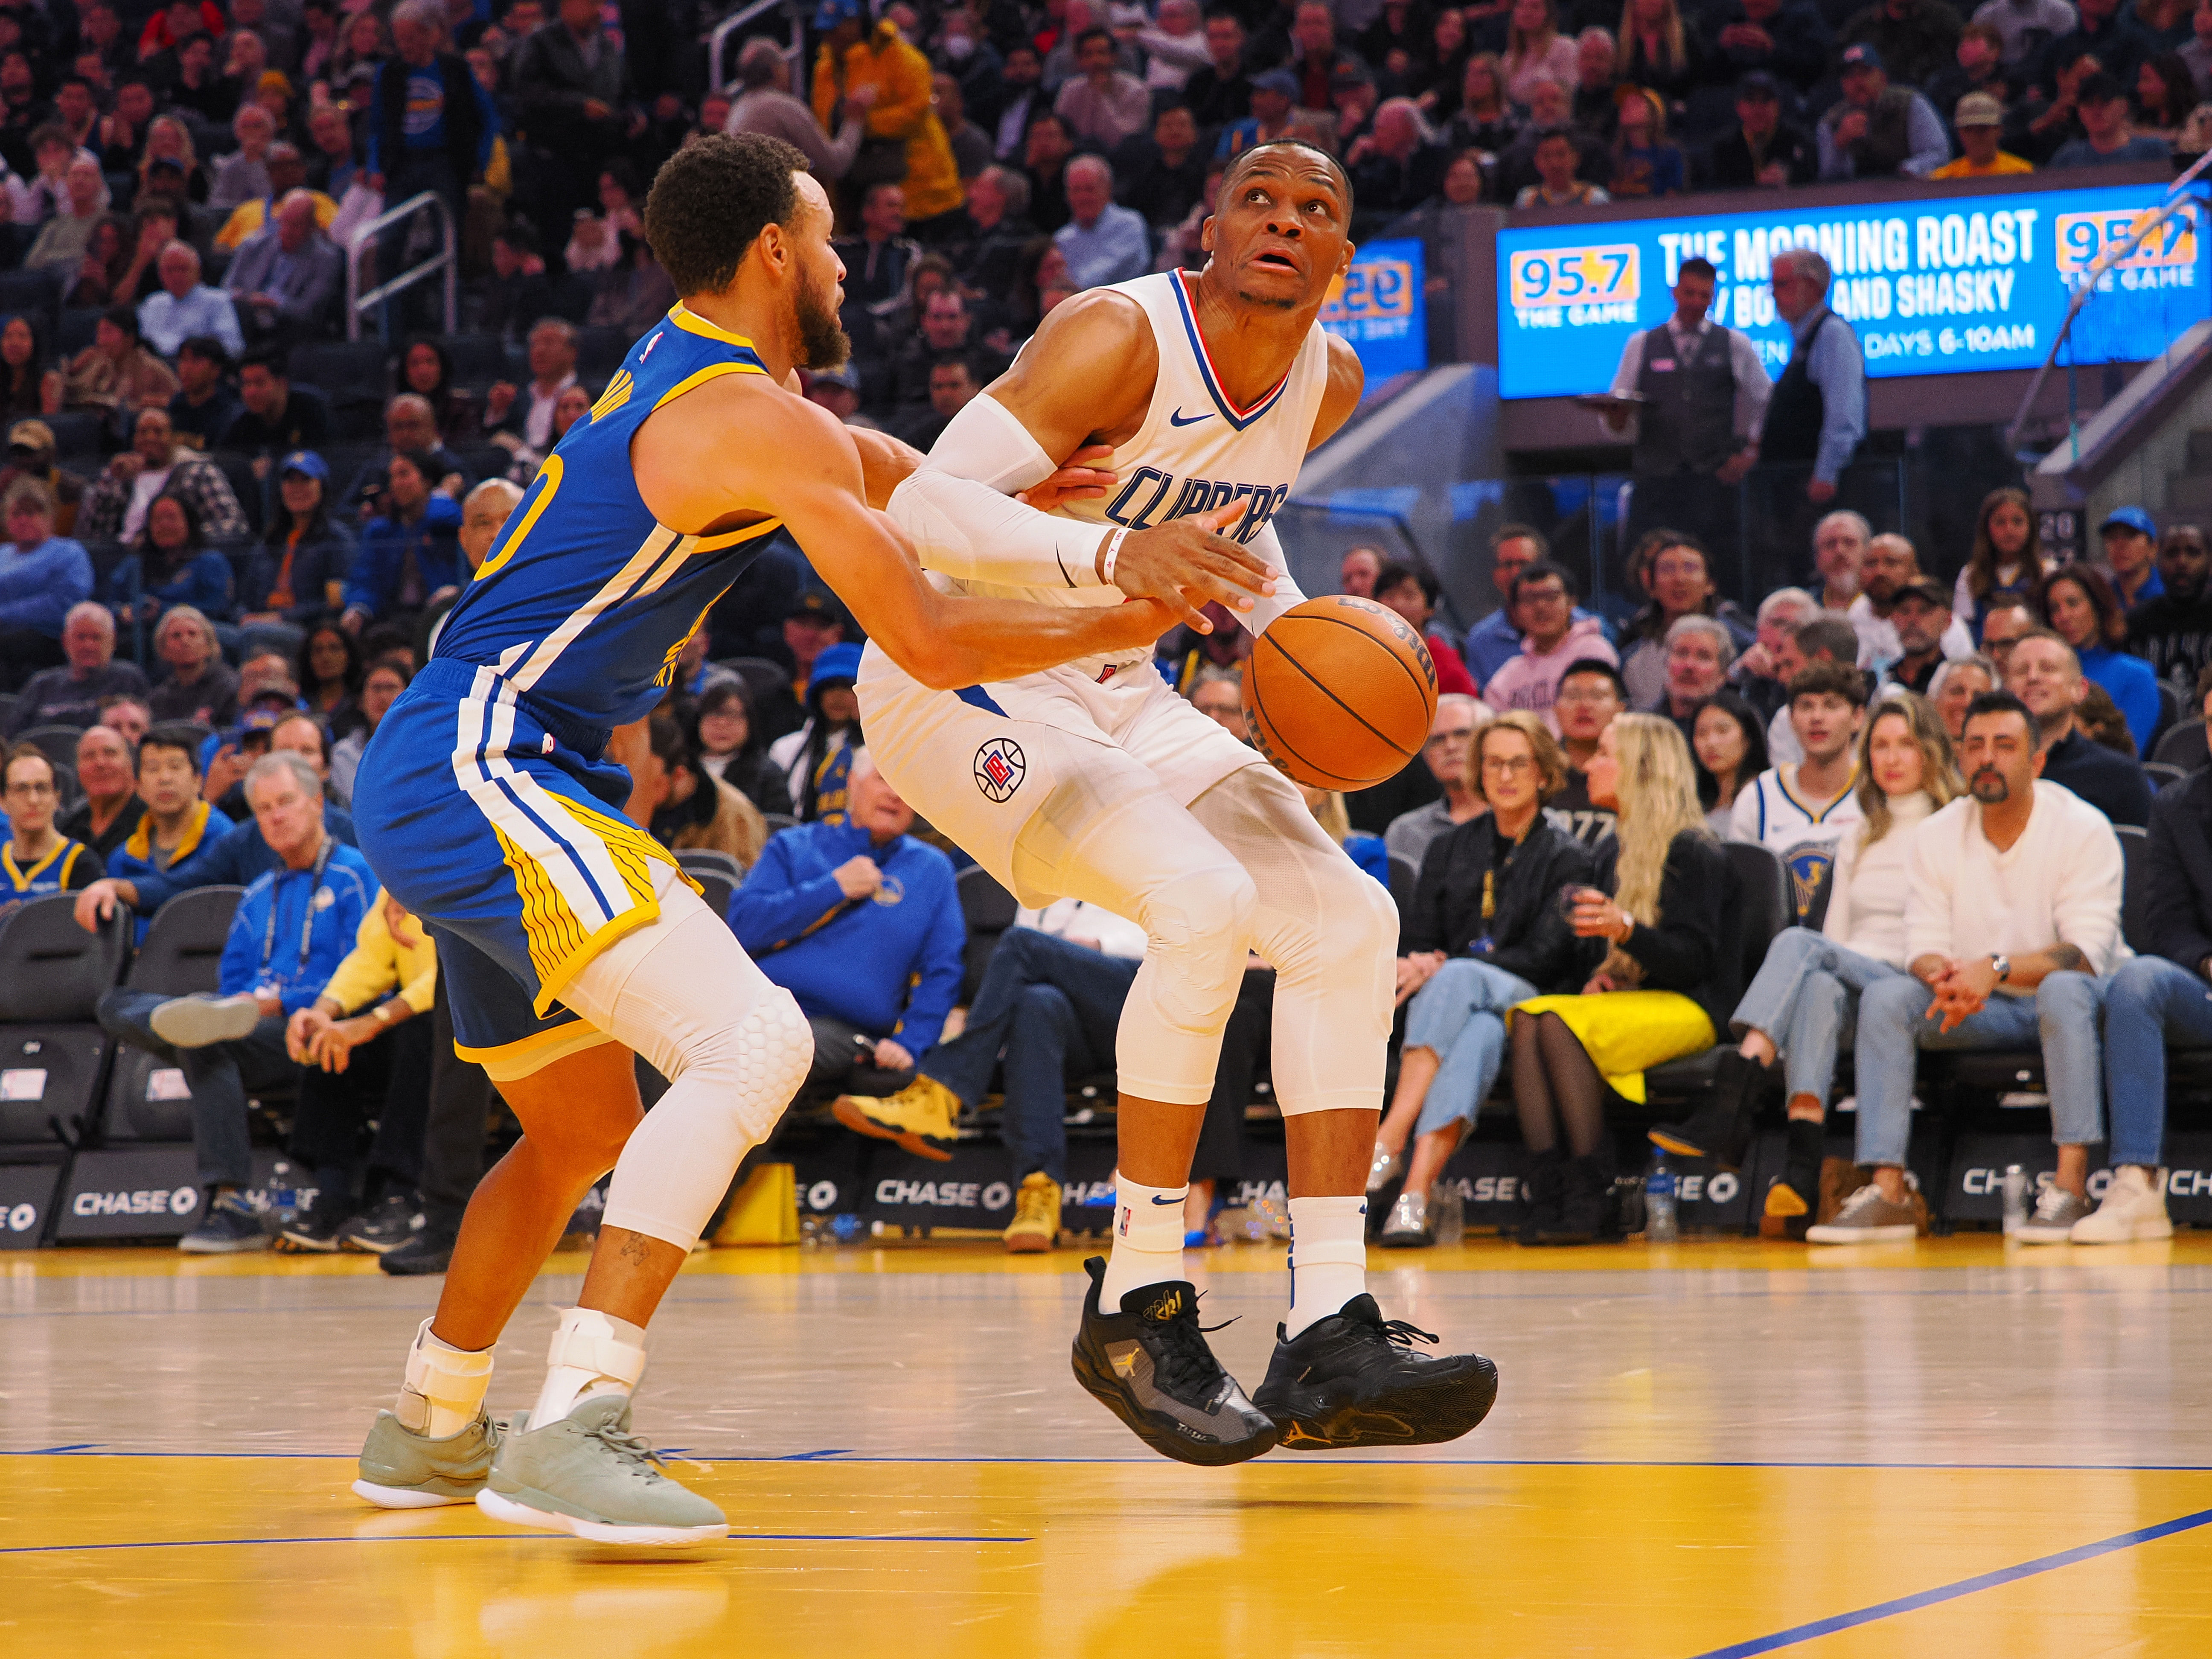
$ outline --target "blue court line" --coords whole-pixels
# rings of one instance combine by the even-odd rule
[[[2042,1574],[2212,1523],[2212,1510],[2205,1510],[2095,1542],[1923,1591],[1700,1654],[1694,1659],[1746,1659]]]
[[[356,1535],[159,1540],[92,1544],[0,1547],[0,1556],[29,1553],[80,1553],[173,1548],[258,1547],[278,1545],[477,1541],[592,1543],[565,1534],[508,1532],[497,1534]],[[734,1543],[761,1541],[921,1542],[971,1544],[1024,1544],[1036,1542],[1035,1537],[1002,1535],[732,1534],[725,1541]]]

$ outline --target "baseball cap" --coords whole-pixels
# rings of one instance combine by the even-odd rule
[[[831,595],[821,589],[810,589],[801,593],[786,613],[786,620],[805,618],[825,625],[842,625],[845,619],[843,610]]]
[[[848,362],[831,368],[809,369],[807,374],[810,384],[827,382],[856,392],[862,389],[857,370]]]
[[[844,21],[860,20],[862,15],[860,0],[820,0],[814,15],[812,26],[815,30],[823,32],[833,30]]]
[[[2126,527],[2154,538],[2159,534],[2154,520],[2148,511],[2139,507],[2128,506],[2118,508],[2106,516],[2099,527],[2100,532],[2116,526]]]
[[[1753,70],[1741,76],[1736,86],[1735,96],[1740,100],[1751,100],[1779,101],[1781,95],[1780,84],[1774,76],[1765,70]]]
[[[809,676],[809,694],[830,683],[856,681],[863,650],[858,644],[841,644],[824,649],[814,660]]]
[[[1843,72],[1847,73],[1856,68],[1881,71],[1886,67],[1879,51],[1871,44],[1862,42],[1852,45],[1843,52],[1841,58]]]
[[[1338,66],[1331,75],[1329,85],[1331,92],[1344,91],[1374,84],[1373,79],[1363,68],[1347,64]]]
[[[1299,96],[1301,89],[1297,78],[1285,70],[1275,69],[1251,77],[1250,84],[1253,90],[1266,90],[1294,100]]]
[[[1892,600],[1893,607],[1908,598],[1916,598],[1933,608],[1950,608],[1952,597],[1941,582],[1923,575],[1916,577],[1900,586]]]
[[[1962,97],[1955,106],[1954,125],[1958,128],[1981,127],[1995,127],[2002,125],[2004,113],[2002,106],[1996,97],[1985,93],[1972,93]]]
[[[11,451],[21,450],[28,453],[52,452],[57,447],[56,438],[51,428],[41,421],[27,419],[15,422],[8,430],[8,446]]]
[[[320,455],[310,450],[294,451],[284,456],[278,469],[280,478],[285,473],[300,472],[325,484],[329,483],[330,474],[327,464]]]

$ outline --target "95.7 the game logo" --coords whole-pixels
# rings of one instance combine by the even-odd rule
[[[2131,289],[2194,287],[2199,252],[2198,207],[2188,204],[2151,228],[2136,248],[2115,264],[2103,277],[2102,287]],[[2121,247],[2157,217],[2154,210],[2123,211],[2062,214],[2054,222],[2054,244],[2058,270],[2070,287],[2077,286],[2097,261]]]
[[[1404,331],[1413,314],[1421,279],[1413,264],[1404,258],[1362,257],[1332,283],[1320,314],[1320,323],[1355,341],[1369,337],[1390,337]]]
[[[1632,244],[1518,252],[1509,261],[1509,303],[1518,310],[1592,306],[1627,307],[1631,321],[1640,291],[1640,249]]]

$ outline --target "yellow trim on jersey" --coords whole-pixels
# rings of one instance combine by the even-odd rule
[[[621,406],[627,401],[634,386],[634,378],[627,368],[618,371],[589,412],[592,418],[599,418]]]
[[[1799,799],[1791,787],[1798,769],[1796,763],[1790,763],[1786,769],[1778,765],[1776,771],[1778,790],[1787,802],[1806,815],[1813,824],[1824,823],[1828,814],[1854,797],[1858,777],[1855,765],[1842,793],[1817,811],[1806,802]]]
[[[453,1049],[458,1059],[481,1066],[495,1083],[524,1079],[568,1056],[616,1040],[611,1035],[580,1018],[512,1042],[488,1048],[471,1048],[456,1041]]]
[[[684,331],[748,349],[755,349],[754,343],[749,338],[724,329],[693,312],[680,301],[667,313],[668,319]]]
[[[73,865],[75,853],[82,850],[82,845],[64,836],[52,851],[27,872],[20,870],[14,860],[12,836],[0,845],[0,863],[15,891],[21,892],[58,859],[69,855],[58,878],[66,886],[70,868]]]
[[[657,399],[653,407],[656,411],[673,400],[713,380],[732,374],[766,375],[766,370],[755,365],[728,362],[707,366],[687,377]]]
[[[692,538],[686,551],[687,555],[715,551],[771,533],[782,525],[781,519],[771,518],[728,532],[717,533],[712,536]]]
[[[541,467],[539,476],[545,487],[501,550],[484,562],[475,574],[474,580],[483,580],[496,574],[510,559],[549,507],[562,482],[565,471],[565,461],[558,453],[546,457]]]

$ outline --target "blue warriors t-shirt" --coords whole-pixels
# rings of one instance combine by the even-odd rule
[[[660,525],[638,492],[629,459],[630,443],[641,422],[660,405],[724,374],[768,373],[750,342],[696,316],[679,303],[635,344],[587,417],[572,426],[504,525],[483,564],[445,621],[434,657],[489,666],[533,702],[586,726],[609,728],[641,719],[659,703],[684,645],[778,524],[774,519],[703,538]]]
[[[404,145],[412,151],[442,149],[446,142],[443,117],[445,97],[443,75],[435,60],[425,69],[408,69],[402,127]]]

